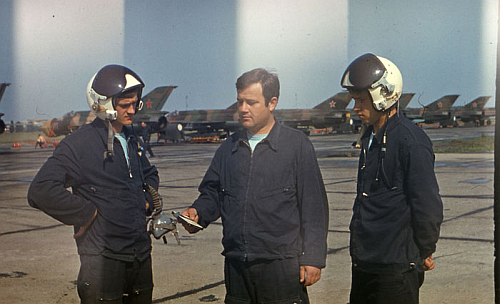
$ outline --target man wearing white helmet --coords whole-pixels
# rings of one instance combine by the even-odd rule
[[[41,210],[64,224],[73,225],[81,264],[77,282],[78,293],[82,303],[134,303],[139,304],[152,302],[152,288],[151,243],[149,233],[146,229],[146,217],[153,207],[152,198],[144,189],[149,186],[158,190],[159,179],[157,169],[151,165],[139,146],[137,137],[125,127],[132,124],[133,115],[142,107],[141,95],[144,84],[137,74],[124,66],[116,65],[108,65],[99,70],[90,81],[87,87],[87,99],[89,106],[97,117],[92,123],[85,125],[60,142],[53,154],[42,167],[33,180],[28,191],[28,201],[30,205]]]
[[[355,101],[354,110],[367,127],[361,138],[361,151],[358,170],[357,191],[350,228],[350,252],[352,260],[352,281],[350,297],[350,304],[372,303],[401,304],[419,303],[419,288],[423,282],[424,271],[433,269],[435,264],[432,258],[439,237],[440,227],[443,217],[443,208],[434,171],[434,155],[431,142],[424,132],[400,113],[398,109],[398,102],[402,92],[402,76],[396,65],[387,59],[368,53],[357,58],[347,67],[340,84],[349,91]]]

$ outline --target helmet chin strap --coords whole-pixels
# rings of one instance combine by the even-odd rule
[[[108,132],[107,149],[104,153],[104,159],[108,159],[106,158],[111,157],[114,155],[113,151],[113,147],[114,133],[111,121],[110,120],[106,120],[108,121]]]

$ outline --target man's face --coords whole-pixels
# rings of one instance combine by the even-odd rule
[[[263,95],[261,83],[254,83],[246,88],[238,92],[238,98],[237,96],[239,118],[244,128],[248,130],[252,134],[268,134],[274,124],[274,119],[272,113],[277,103],[277,98],[274,96],[266,107],[265,103],[265,99]]]
[[[376,111],[372,104],[372,100],[367,90],[362,90],[364,91],[351,92],[351,97],[355,100],[355,104],[353,109],[359,117],[362,122],[369,125],[372,125],[378,122],[382,118],[380,117],[385,117],[383,112]]]
[[[135,113],[136,105],[138,101],[138,97],[136,96],[132,96],[134,97],[130,97],[118,98],[116,100],[115,109],[117,112],[117,117],[116,122],[122,125],[128,125],[132,124],[133,117]]]

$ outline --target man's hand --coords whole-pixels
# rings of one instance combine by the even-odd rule
[[[189,208],[185,210],[184,210],[181,214],[188,217],[192,220],[198,223],[199,217],[196,209],[194,208]],[[188,224],[182,221],[181,222],[182,224],[186,230],[187,231],[192,234],[198,232],[200,229],[194,226]]]
[[[97,215],[97,209],[96,209],[94,214],[91,220],[85,225],[81,227],[80,228],[74,235],[74,239],[76,239],[84,234],[84,233],[92,223],[96,217]]]
[[[305,287],[310,286],[316,283],[316,282],[320,280],[321,276],[321,269],[318,268],[313,266],[300,266],[300,282],[304,284]]]
[[[431,270],[435,268],[435,261],[434,263],[433,258],[431,254],[428,258],[423,261],[423,267],[425,271]]]

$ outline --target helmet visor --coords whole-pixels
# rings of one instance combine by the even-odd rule
[[[127,86],[127,74],[132,76],[139,83],[141,87],[144,86],[142,81],[136,73],[129,69],[123,66],[117,65],[108,65],[100,70],[97,74],[93,82],[92,88],[99,94],[104,96],[111,97],[121,93],[127,90],[132,88]]]
[[[347,68],[342,78],[342,86],[352,88],[356,90],[363,90],[371,87],[371,85],[380,80],[386,71],[386,69],[382,62],[374,55],[370,53],[367,53],[355,59]]]

